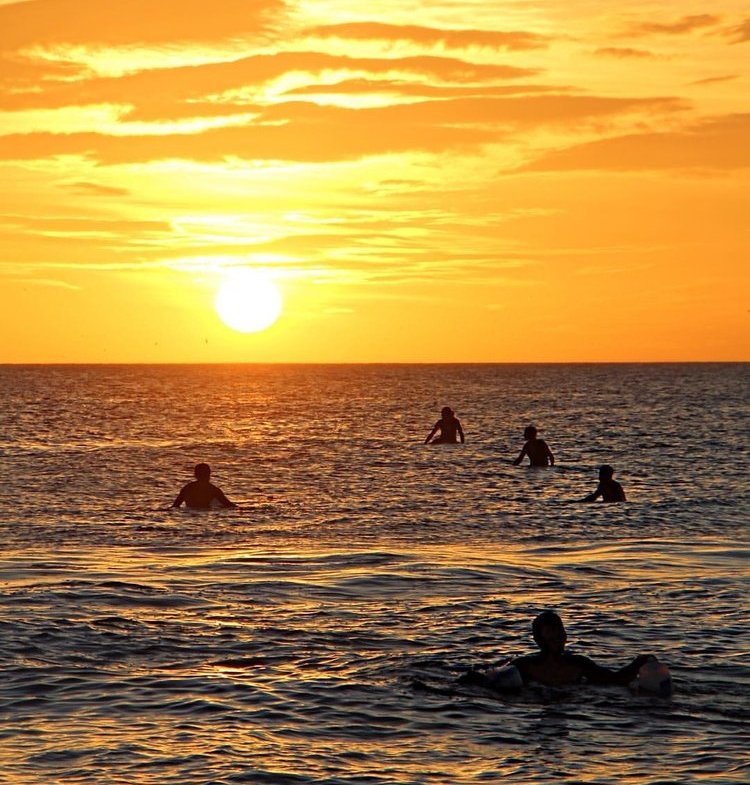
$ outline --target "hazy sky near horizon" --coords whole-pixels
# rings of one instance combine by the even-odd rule
[[[592,0],[432,0],[355,2],[351,0],[0,0],[0,278],[5,300],[1,318],[0,362],[465,362],[750,360],[750,7],[747,2],[675,0],[606,5]],[[272,328],[249,334],[232,331],[217,316],[213,300],[228,271],[247,266],[266,270],[281,290],[284,311]]]

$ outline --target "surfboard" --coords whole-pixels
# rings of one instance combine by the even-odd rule
[[[651,657],[641,667],[636,678],[630,686],[636,690],[654,694],[664,697],[668,697],[672,694],[674,689],[671,674],[667,665],[661,662],[655,657]]]

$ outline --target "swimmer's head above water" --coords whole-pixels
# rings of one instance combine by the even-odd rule
[[[550,652],[561,653],[564,649],[567,639],[567,635],[562,621],[559,615],[553,611],[548,610],[541,613],[535,618],[532,624],[532,634],[535,641],[539,647],[543,652]]]
[[[194,471],[194,476],[198,479],[204,479],[208,480],[210,478],[211,472],[210,466],[206,463],[200,463],[195,466]]]

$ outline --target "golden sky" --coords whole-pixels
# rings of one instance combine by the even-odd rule
[[[0,0],[0,362],[468,362],[749,360],[750,356],[750,8],[746,0],[603,3],[598,0],[371,0]],[[267,271],[281,291],[284,312],[270,328],[252,334],[233,331],[218,318],[213,299],[226,273],[245,266]]]

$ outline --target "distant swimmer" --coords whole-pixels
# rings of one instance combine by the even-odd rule
[[[436,422],[431,431],[425,440],[425,444],[457,443],[459,437],[461,443],[465,443],[465,436],[461,424],[450,407],[446,406],[441,409],[441,419]],[[432,438],[439,432],[437,438]]]
[[[234,508],[238,506],[229,500],[221,489],[210,482],[211,470],[207,463],[198,463],[194,469],[195,480],[188,483],[182,488],[171,506],[178,507],[184,502],[189,507],[195,509],[209,509],[214,499],[223,507]]]
[[[554,465],[554,457],[550,449],[545,441],[537,437],[537,429],[533,426],[527,426],[524,431],[524,437],[526,441],[519,455],[513,462],[514,465],[519,465],[525,456],[529,456],[530,466],[535,467],[544,467]]]
[[[640,655],[619,670],[612,670],[596,663],[586,656],[572,654],[564,650],[568,638],[560,615],[549,610],[539,614],[532,623],[532,633],[540,652],[515,658],[503,667],[487,671],[472,669],[459,678],[460,684],[473,684],[500,691],[518,688],[533,683],[551,687],[559,687],[582,683],[601,685],[629,685],[637,679],[643,666],[654,661],[658,663],[653,655]],[[660,664],[661,671],[660,681],[649,683],[648,688],[652,691],[668,695],[671,691],[671,677],[666,666]]]
[[[622,486],[616,481],[613,478],[614,469],[608,465],[602,465],[599,470],[599,483],[595,491],[584,498],[582,501],[587,502],[595,502],[601,495],[603,502],[623,502],[627,500]]]

